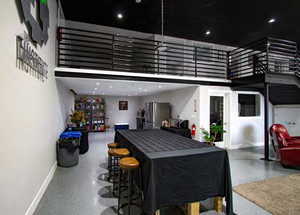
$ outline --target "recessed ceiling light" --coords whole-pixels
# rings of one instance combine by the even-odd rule
[[[112,86],[109,86],[109,88],[112,88]]]
[[[268,21],[268,23],[273,23],[277,20],[274,18],[270,18]]]
[[[160,86],[159,84],[158,88],[162,88],[161,84]]]
[[[99,88],[94,88],[94,90],[97,90]]]
[[[98,86],[101,84],[98,82],[95,84]]]
[[[117,16],[118,19],[123,19],[123,14],[122,13],[118,13]]]
[[[206,36],[210,35],[211,33],[210,29],[209,31],[208,29],[205,33]]]

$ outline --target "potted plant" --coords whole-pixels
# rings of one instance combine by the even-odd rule
[[[212,145],[215,145],[215,142],[218,136],[219,135],[221,135],[227,132],[224,130],[222,125],[217,125],[216,123],[212,123],[210,126],[210,132],[203,128],[200,128],[201,132],[203,135],[204,140]]]
[[[70,115],[71,121],[72,123],[76,124],[77,127],[82,127],[85,123],[85,115],[83,111],[75,111]]]

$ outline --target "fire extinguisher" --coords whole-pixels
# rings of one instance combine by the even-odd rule
[[[194,137],[196,134],[196,125],[194,123],[192,126],[191,135]]]

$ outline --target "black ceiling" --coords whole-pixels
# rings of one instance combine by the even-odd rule
[[[165,31],[167,35],[196,40],[212,42],[236,46],[254,40],[267,36],[271,36],[300,42],[300,0],[187,0],[165,0]],[[161,6],[161,0],[143,0],[138,4],[133,0],[119,0],[79,1],[61,0],[63,7],[66,19],[128,29],[150,33],[160,33]],[[119,12],[122,12],[124,16],[123,20],[118,20],[115,15]],[[268,20],[273,17],[277,20],[275,23],[269,25]],[[211,36],[205,36],[206,30],[211,30]]]

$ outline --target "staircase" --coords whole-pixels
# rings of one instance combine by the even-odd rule
[[[240,48],[235,49],[229,52],[227,72],[227,76],[232,82],[232,90],[243,91],[256,91],[261,92],[264,96],[264,121],[265,141],[264,158],[262,159],[269,161],[269,130],[270,126],[269,115],[270,110],[269,105],[270,101],[273,105],[294,104],[300,104],[300,76],[298,48],[297,43],[290,41],[273,38],[265,38],[246,45]]]
[[[264,38],[237,49],[233,50],[229,53],[228,72],[228,77],[232,82],[232,90],[248,90],[259,91],[264,95],[265,85],[269,83],[270,102],[274,104],[300,104],[300,74],[299,59],[297,43],[290,41],[273,38]]]

